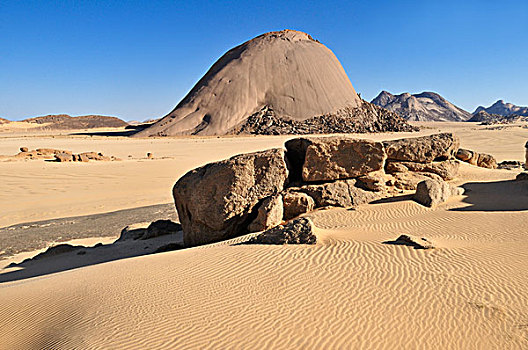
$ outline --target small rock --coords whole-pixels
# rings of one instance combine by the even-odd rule
[[[251,239],[246,243],[250,244],[316,244],[317,238],[314,232],[314,226],[311,220],[303,217],[290,221],[284,225],[280,225],[266,231]]]
[[[26,147],[20,147],[20,152],[27,152],[30,150]]]
[[[403,234],[398,237],[395,241],[397,243],[403,244],[407,245],[412,246],[416,249],[434,249],[435,247],[433,243],[424,237],[421,237],[421,238],[410,235]]]
[[[503,161],[497,165],[497,168],[500,169],[513,170],[517,169],[521,169],[524,167],[524,163],[523,163],[519,161]]]
[[[257,213],[257,218],[255,218],[248,227],[248,232],[256,232],[266,230],[276,226],[282,222],[283,214],[284,213],[282,195],[278,195],[266,198],[259,207]]]
[[[146,155],[148,159],[153,159],[154,158],[152,153],[148,152]]]
[[[428,207],[433,207],[448,200],[451,196],[456,195],[460,192],[449,184],[443,181],[429,179],[418,183],[417,187],[416,192],[413,198],[416,202]]]
[[[479,156],[477,164],[479,167],[490,168],[488,169],[493,169],[497,168],[497,163],[494,157],[488,154],[479,154]]]
[[[283,194],[283,198],[284,220],[289,220],[294,218],[302,214],[309,212],[313,210],[315,205],[314,199],[306,193],[288,191]]]
[[[66,153],[57,153],[59,154],[55,154],[55,160],[58,162],[71,162],[73,158],[74,157],[70,154]]]
[[[139,239],[144,240],[164,235],[173,234],[183,230],[180,224],[172,222],[171,220],[158,220],[153,222],[147,227],[146,232]]]
[[[523,172],[519,173],[516,177],[516,181],[528,181],[528,172]]]

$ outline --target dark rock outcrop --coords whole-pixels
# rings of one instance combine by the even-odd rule
[[[314,226],[311,219],[302,217],[291,221],[283,225],[280,225],[260,234],[246,242],[248,244],[273,244],[277,245],[288,244],[317,244],[317,237],[314,233]]]

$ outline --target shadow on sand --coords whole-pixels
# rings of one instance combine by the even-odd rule
[[[523,211],[528,210],[528,181],[520,181],[511,180],[507,181],[487,182],[471,182],[467,183],[462,186],[465,190],[463,202],[471,205],[466,207],[449,209],[452,211],[483,211],[487,212],[502,211]]]
[[[0,284],[2,283],[26,279],[74,269],[78,268],[117,260],[146,255],[181,249],[183,248],[183,237],[182,232],[157,237],[145,240],[126,240],[122,241],[118,240],[113,243],[104,245],[98,244],[92,247],[74,246],[64,244],[49,249],[45,252],[17,264],[13,263],[0,272]]]

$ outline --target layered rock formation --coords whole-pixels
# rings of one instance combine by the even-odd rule
[[[444,179],[454,179],[458,170],[458,162],[453,159],[460,141],[452,134],[438,134],[419,138],[377,142],[340,137],[319,138],[315,137],[291,139],[285,143],[286,153],[281,148],[235,156],[229,159],[209,164],[190,171],[176,182],[173,191],[176,206],[184,232],[184,241],[186,246],[205,244],[239,236],[251,232],[267,230],[314,209],[324,207],[352,207],[395,195],[403,190],[414,190],[424,180],[434,179],[434,184],[444,185]],[[434,192],[429,191],[433,205],[445,199],[446,192],[438,199]],[[272,231],[273,240],[279,240],[277,232]],[[423,194],[419,202],[429,205],[424,198]]]
[[[485,110],[481,110],[475,113],[472,118],[469,119],[468,122],[479,122],[483,125],[502,124],[507,124],[519,122],[528,122],[528,116],[524,116],[515,114],[506,115],[506,116],[498,114],[488,114]]]
[[[371,106],[359,98],[339,61],[329,49],[305,33],[291,30],[277,31],[261,35],[230,50],[216,62],[173,111],[150,127],[136,134],[135,136],[216,135],[238,133],[252,133],[263,134],[392,131],[407,130],[412,128],[396,115]]]
[[[402,93],[398,95],[394,95],[386,91],[382,91],[378,96],[371,101],[371,103],[379,106],[396,113],[408,120],[415,121],[465,121],[471,118],[471,114],[451,103],[438,94],[433,92],[423,92],[419,94]]]
[[[464,162],[481,167],[485,168],[494,169],[498,167],[497,162],[495,158],[491,155],[482,153],[478,153],[471,150],[460,148],[456,154],[456,158]]]
[[[50,129],[87,129],[94,128],[117,127],[124,127],[129,124],[124,121],[115,117],[96,115],[90,115],[74,117],[64,114],[58,115],[50,115],[25,119],[23,122],[42,125],[41,128]]]

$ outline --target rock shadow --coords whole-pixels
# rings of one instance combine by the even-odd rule
[[[42,253],[18,263],[13,263],[6,267],[3,271],[15,268],[22,268],[16,270],[4,272],[0,270],[0,284],[8,282],[22,280],[34,277],[46,275],[92,265],[145,255],[158,253],[175,250],[183,249],[183,231],[146,239],[126,237],[125,239],[121,238],[110,244],[103,245],[99,243],[92,247],[78,246],[74,246],[67,244],[63,244],[50,248]]]
[[[461,186],[465,190],[463,202],[471,205],[466,207],[449,209],[451,211],[482,211],[486,212],[505,211],[524,211],[528,210],[528,181],[524,181],[506,180],[508,181],[484,182],[470,182]]]

